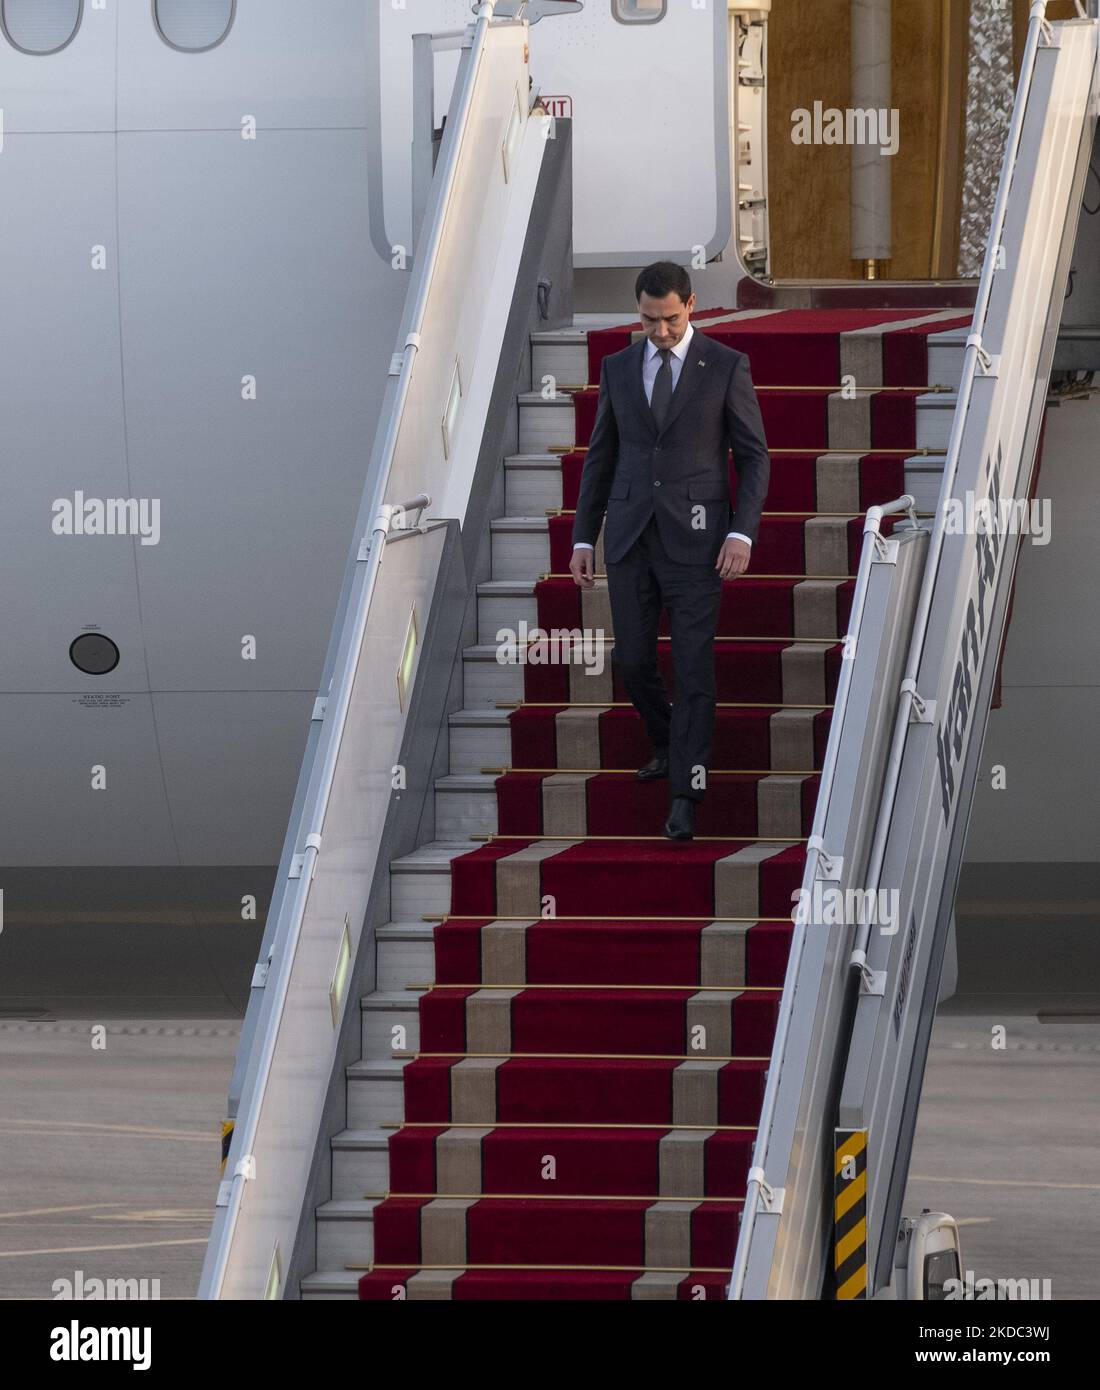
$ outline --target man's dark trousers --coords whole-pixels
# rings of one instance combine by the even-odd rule
[[[662,544],[655,514],[619,562],[606,564],[610,600],[614,616],[613,665],[618,666],[629,696],[644,722],[655,751],[669,750],[670,795],[702,801],[712,744],[715,713],[714,643],[722,594],[722,580],[714,564],[684,564],[670,560]],[[662,605],[669,611],[674,682],[672,710],[657,661],[658,625]]]

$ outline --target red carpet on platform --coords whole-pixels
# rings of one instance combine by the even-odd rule
[[[390,1192],[374,1211],[375,1262],[359,1284],[361,1299],[719,1299],[725,1297],[789,952],[792,897],[800,885],[851,606],[866,507],[904,493],[904,458],[916,449],[916,397],[928,388],[928,335],[970,322],[963,311],[895,310],[704,312],[693,317],[707,334],[748,353],[773,455],[770,493],[748,575],[725,585],[715,653],[719,705],[708,788],[690,844],[663,839],[668,783],[638,784],[632,774],[652,753],[613,664],[614,637],[601,546],[596,551],[597,586],[582,593],[569,576],[572,517],[598,393],[593,386],[576,392],[573,448],[561,454],[562,510],[550,518],[550,574],[534,576],[540,628],[598,634],[599,672],[566,658],[525,662],[523,703],[510,716],[512,764],[496,781],[499,833],[453,861],[451,914],[435,928],[436,984],[420,998],[420,1052],[404,1069],[404,1123],[389,1140]],[[628,346],[639,323],[589,333],[589,382],[599,381],[602,356]],[[660,661],[674,700],[667,622],[661,627]],[[847,375],[861,390],[842,392]]]

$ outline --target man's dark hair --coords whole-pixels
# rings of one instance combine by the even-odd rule
[[[692,293],[690,277],[684,268],[671,261],[658,261],[644,268],[637,277],[635,288],[635,296],[638,301],[643,293],[659,299],[674,291],[685,305]]]

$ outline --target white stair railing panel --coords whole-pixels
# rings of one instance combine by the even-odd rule
[[[417,674],[417,661],[439,575],[447,528],[442,522],[418,525],[422,513],[462,521],[484,431],[486,413],[552,119],[528,108],[527,25],[514,19],[493,23],[493,4],[485,0],[469,30],[421,233],[399,339],[372,453],[347,590],[334,635],[335,659],[321,724],[280,868],[270,962],[259,969],[263,993],[200,1286],[199,1298],[282,1298],[339,1039],[342,1011],[359,1006],[346,989],[376,874],[389,871],[378,855]]]
[[[883,977],[882,992],[859,994],[838,1118],[840,1128],[867,1131],[867,1294],[887,1285],[928,1039],[938,991],[938,979],[1020,537],[1005,506],[1027,499],[1082,193],[1096,125],[1096,22],[1044,23],[1044,5],[1036,2],[969,344],[922,593],[899,700],[893,742],[872,845],[867,887],[896,892],[902,929],[892,936],[865,930],[858,939],[852,966]],[[992,507],[993,527],[976,520],[983,505]]]
[[[911,628],[928,534],[918,526],[887,539],[880,534],[881,517],[914,509],[911,495],[868,511],[843,661],[801,888],[807,911],[796,918],[729,1291],[729,1299],[815,1298],[824,1279],[829,1237],[829,1195],[822,1181],[821,1161],[840,1077],[851,927],[835,915],[837,897],[862,886],[873,801],[879,789],[891,730],[892,698],[904,654],[898,642]]]

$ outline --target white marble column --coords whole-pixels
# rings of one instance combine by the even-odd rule
[[[874,118],[856,116],[854,129],[876,130],[879,115],[891,113],[891,0],[851,0],[851,106],[854,112],[876,113]],[[892,157],[884,152],[879,140],[851,145],[851,256],[862,261],[891,258]]]

